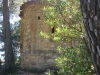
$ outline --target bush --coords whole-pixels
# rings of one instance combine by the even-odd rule
[[[88,52],[84,44],[78,44],[78,46],[69,48],[64,48],[58,47],[58,51],[61,55],[59,57],[58,56],[56,60],[57,64],[57,65],[60,69],[60,71],[58,73],[62,75],[93,75],[94,73],[94,69],[93,64],[91,58],[91,56]]]

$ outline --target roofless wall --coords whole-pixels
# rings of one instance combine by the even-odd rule
[[[33,67],[40,68],[44,68],[55,67],[55,58],[56,58],[58,54],[56,52],[56,48],[58,45],[67,46],[67,47],[71,45],[67,43],[65,43],[59,42],[59,43],[51,41],[48,39],[44,39],[43,37],[39,36],[40,32],[43,31],[48,32],[52,32],[52,29],[47,25],[46,24],[44,21],[43,12],[42,10],[44,6],[47,6],[46,3],[42,3],[38,0],[36,0],[36,1],[24,3],[21,7],[20,18],[21,16],[21,28],[20,43],[21,60],[21,66],[27,68],[35,68]]]

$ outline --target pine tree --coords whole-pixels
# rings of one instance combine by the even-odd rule
[[[84,20],[84,24],[87,35],[88,42],[92,57],[93,60],[96,73],[96,75],[100,75],[100,0],[80,0],[81,6],[82,11]]]
[[[4,42],[5,56],[5,70],[9,70],[15,67],[13,66],[15,65],[14,62],[13,52],[12,47],[11,32],[10,27],[9,17],[9,13],[8,0],[3,0],[3,26],[4,38]]]

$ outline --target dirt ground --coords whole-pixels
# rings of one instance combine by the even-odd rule
[[[12,74],[5,74],[0,71],[0,75],[49,75],[45,73],[32,73],[19,70],[19,71],[16,72]]]
[[[17,72],[20,73],[16,75],[48,75],[45,73],[39,73],[39,74],[26,72],[22,71]]]

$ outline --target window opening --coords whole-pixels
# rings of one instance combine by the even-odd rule
[[[52,33],[54,33],[54,26],[52,29]]]
[[[38,16],[38,20],[40,20],[40,16]]]

